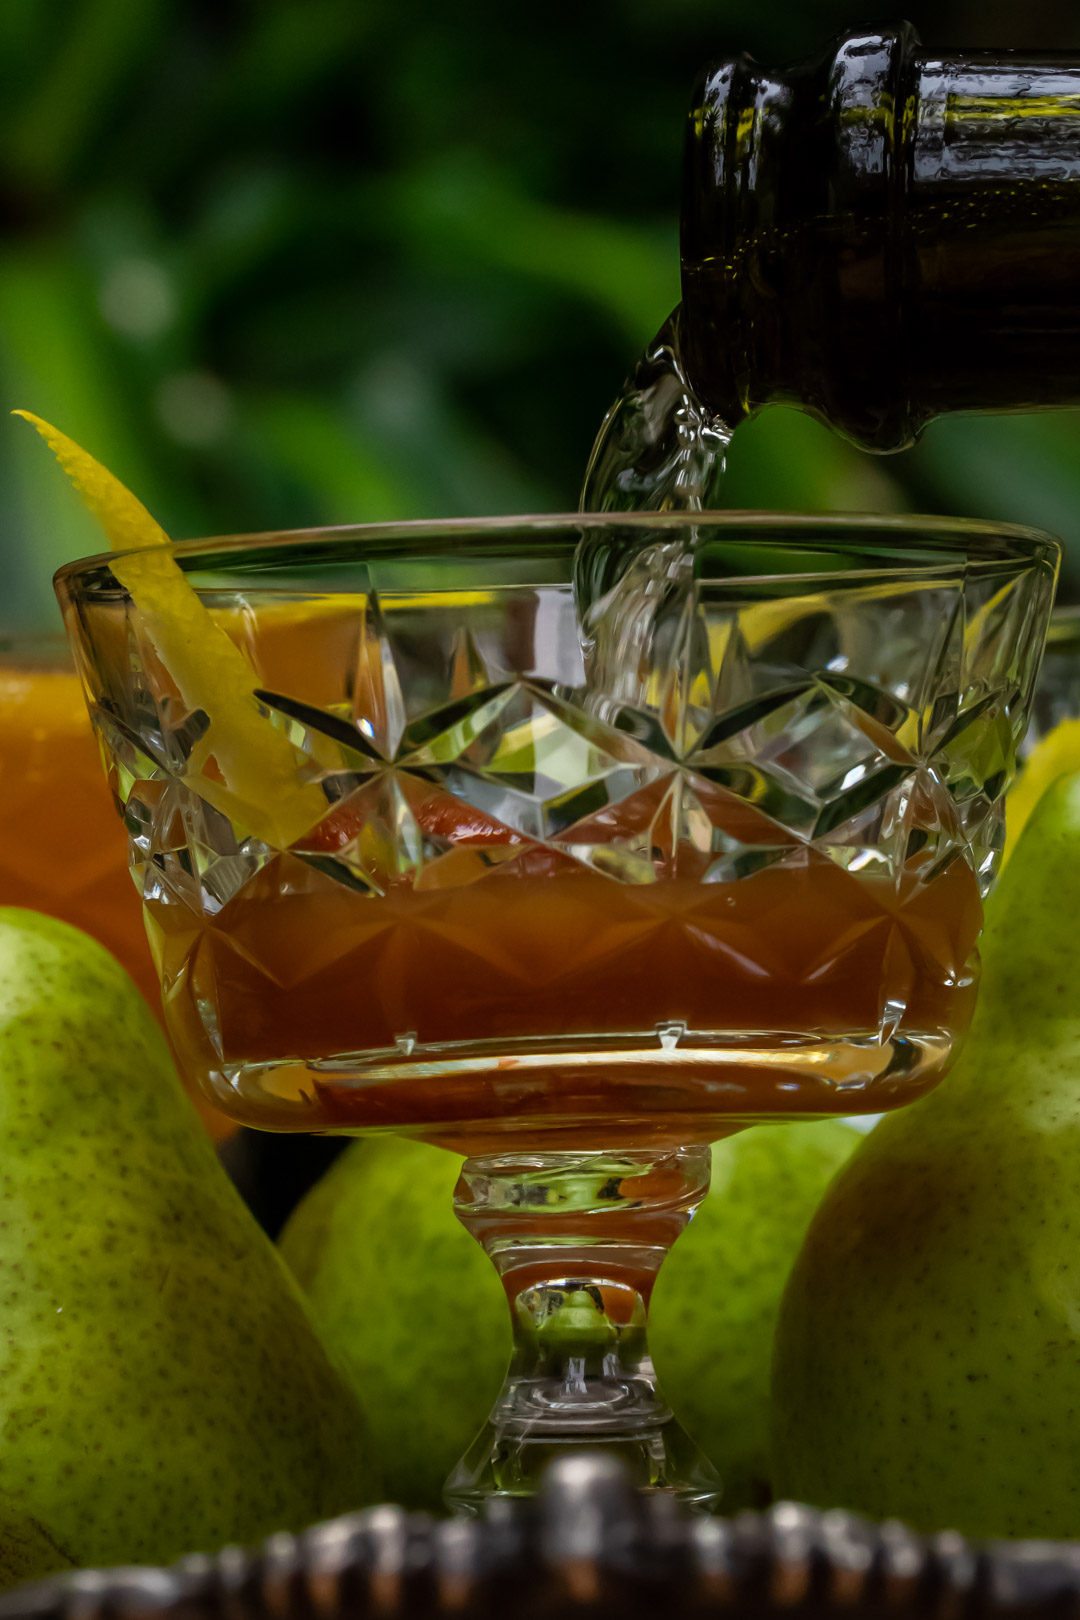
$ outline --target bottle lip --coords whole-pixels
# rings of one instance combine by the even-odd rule
[[[700,78],[685,149],[682,224],[683,355],[687,374],[702,399],[725,418],[783,401],[796,402],[864,446],[889,451],[912,444],[928,415],[912,397],[900,314],[907,256],[900,250],[909,181],[910,106],[918,87],[921,46],[915,28],[903,22],[894,27],[848,31],[816,58],[779,71],[764,70],[746,54],[711,65]],[[847,339],[844,324],[861,321],[861,354],[887,388],[864,376],[860,388],[829,368],[827,356]]]
[[[746,125],[746,132],[752,136],[769,88],[782,88],[778,81],[771,81],[752,56],[744,52],[706,68],[698,77],[691,102],[684,153],[680,239],[683,264],[702,258],[707,243],[710,251],[732,245],[738,232],[733,229],[747,190],[740,182],[736,161],[740,155],[739,118],[731,126],[733,108],[754,109],[756,114]]]
[[[764,68],[746,51],[709,65],[697,76],[691,101],[684,154],[681,241],[684,262],[693,262],[707,243],[710,252],[734,246],[741,228],[753,215],[752,200],[770,158],[770,132],[804,98],[809,121],[820,123],[822,105],[829,111],[842,139],[846,118],[869,79],[885,87],[874,106],[886,113],[904,107],[910,88],[911,71],[923,48],[915,26],[903,21],[892,28],[850,30],[837,37],[816,57],[778,69]],[[873,136],[895,146],[903,119],[881,118]],[[882,182],[892,183],[896,166],[894,153],[883,154]],[[815,210],[815,198],[803,195],[807,213]],[[822,175],[822,186],[830,185],[831,176]]]

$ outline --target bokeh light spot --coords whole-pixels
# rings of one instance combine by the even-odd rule
[[[190,447],[207,447],[218,443],[228,434],[233,418],[233,405],[229,390],[217,377],[202,371],[174,373],[163,380],[155,392],[155,408],[165,430],[177,443]]]
[[[129,337],[145,340],[159,336],[170,326],[176,314],[176,297],[170,276],[159,264],[146,258],[127,257],[116,260],[105,274],[99,291],[98,302],[103,317],[113,329]]]

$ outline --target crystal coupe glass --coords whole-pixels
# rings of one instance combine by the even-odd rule
[[[671,1416],[649,1360],[644,1321],[656,1269],[707,1188],[709,1141],[757,1122],[889,1110],[918,1097],[941,1076],[973,1010],[982,909],[1002,842],[1002,807],[1038,666],[1059,556],[1056,542],[1031,531],[935,520],[653,514],[445,522],[238,537],[80,562],[60,570],[56,585],[128,837],[173,1044],[190,1083],[242,1123],[275,1131],[406,1132],[465,1154],[455,1209],[500,1273],[514,1322],[514,1358],[489,1423],[448,1483],[448,1500],[470,1510],[491,1494],[527,1494],[554,1453],[583,1444],[618,1452],[639,1485],[709,1504],[716,1478]]]

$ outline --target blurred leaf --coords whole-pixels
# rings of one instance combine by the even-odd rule
[[[279,116],[316,88],[321,80],[370,35],[375,24],[371,0],[364,7],[351,0],[269,0],[252,13],[251,22],[230,63],[229,78],[235,99],[242,102],[276,106]]]
[[[434,163],[431,168],[401,177],[387,193],[387,211],[396,228],[424,258],[465,257],[559,285],[589,300],[601,316],[618,324],[633,348],[641,348],[678,301],[678,256],[674,205],[669,225],[659,230],[554,208],[517,190],[486,156],[459,151]]]
[[[278,166],[250,163],[231,167],[215,174],[182,245],[188,272],[187,294],[197,313],[205,316],[210,296],[220,296],[222,291],[245,275],[264,271],[283,245],[304,234],[304,215],[310,204],[310,188],[305,191],[301,179]],[[335,203],[341,206],[340,194]]]
[[[89,447],[152,506],[161,489],[146,453],[142,429],[108,357],[108,348],[85,274],[79,266],[42,251],[28,250],[0,256],[0,376],[8,406],[21,405],[53,420]],[[9,610],[40,621],[52,617],[50,577],[57,566],[78,555],[103,549],[103,537],[59,476],[51,458],[24,423],[2,416],[0,422],[11,492],[5,503],[6,545],[18,556]]]
[[[318,491],[318,508],[309,514],[307,521],[340,524],[423,516],[423,508],[406,482],[398,478],[373,446],[365,444],[346,417],[326,404],[303,396],[259,396],[247,402],[245,413],[262,449],[271,459],[278,474],[296,482],[302,489]]]
[[[39,62],[48,22],[41,0],[7,0],[0,8],[0,81],[9,86],[27,85],[31,69]]]
[[[369,437],[398,468],[400,477],[407,480],[425,516],[479,515],[542,510],[548,508],[547,492],[534,469],[517,467],[504,444],[492,438],[448,398],[412,357],[390,352],[377,358],[357,376],[351,392],[358,421]]]
[[[872,457],[860,451],[807,414],[793,409],[773,406],[737,428],[729,450],[727,474],[718,491],[722,506],[737,509],[768,509],[782,511],[896,511],[906,509],[904,488],[893,476],[896,458]]]
[[[908,477],[917,482],[928,502],[976,516],[1031,525],[1049,530],[1066,541],[1066,575],[1076,595],[1080,577],[1080,411],[1060,411],[1047,413],[946,417],[929,425],[917,446],[906,456]]]
[[[113,98],[142,55],[144,49],[159,33],[163,15],[162,0],[83,0],[79,7],[67,7],[68,15],[55,37],[56,51],[40,78],[26,85],[24,95],[4,133],[8,164],[42,186],[54,186],[72,166],[96,121],[110,111]]]

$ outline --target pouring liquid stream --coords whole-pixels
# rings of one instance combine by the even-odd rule
[[[676,308],[644,352],[603,421],[589,459],[579,504],[581,512],[692,512],[706,509],[724,474],[728,446],[741,410],[736,406],[721,416],[701,402],[686,374],[679,343],[680,310]],[[644,707],[660,670],[675,670],[689,650],[685,638],[694,633],[694,553],[697,532],[691,529],[669,540],[644,537],[637,545],[624,533],[585,532],[576,552],[574,578],[585,648],[592,708]]]

